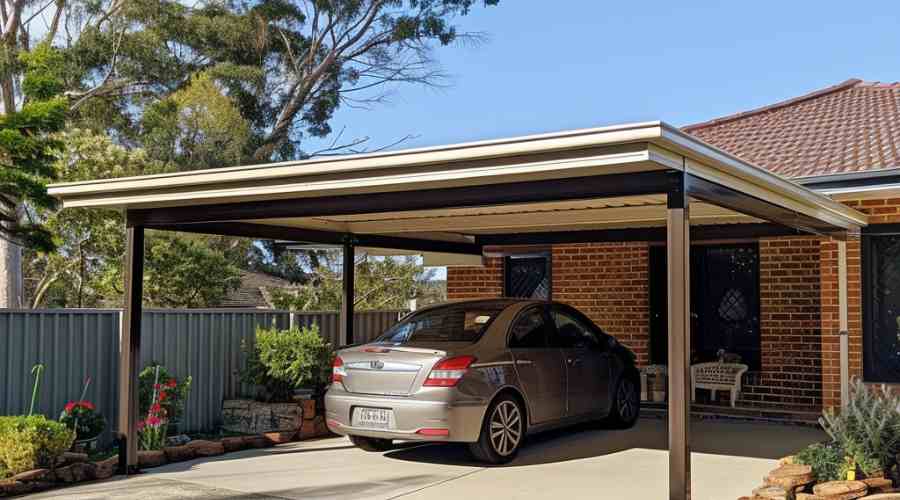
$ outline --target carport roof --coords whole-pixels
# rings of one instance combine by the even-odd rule
[[[51,185],[48,192],[62,201],[64,207],[102,207],[128,210],[130,224],[171,229],[210,231],[239,221],[246,236],[259,229],[273,237],[277,228],[293,230],[294,241],[332,242],[326,238],[301,238],[305,234],[361,234],[409,238],[425,241],[472,243],[480,237],[551,231],[576,231],[665,226],[667,183],[664,174],[685,173],[692,181],[688,194],[698,202],[692,214],[694,224],[758,223],[761,219],[820,234],[853,234],[866,224],[866,215],[714,147],[663,122],[655,121],[443,146],[389,152]],[[378,246],[378,239],[364,243],[368,246]]]

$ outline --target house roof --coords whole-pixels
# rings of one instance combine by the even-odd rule
[[[273,276],[256,272],[241,270],[241,283],[239,287],[228,294],[217,307],[236,308],[266,308],[271,309],[273,306],[268,288],[288,288],[293,287],[289,281]]]
[[[683,130],[700,139],[780,175],[793,178],[887,169],[900,167],[900,83],[865,82],[858,79],[851,79],[839,84],[775,104],[684,127]]]

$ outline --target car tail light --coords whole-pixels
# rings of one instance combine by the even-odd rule
[[[474,356],[458,356],[439,361],[434,367],[423,385],[425,386],[448,387],[454,387],[465,374],[468,370],[470,366],[476,359]]]
[[[417,431],[417,434],[424,436],[429,436],[433,437],[442,436],[449,436],[449,430],[440,428],[424,428]]]
[[[346,370],[343,365],[343,360],[338,356],[333,360],[332,382],[334,383],[343,382],[343,380],[346,375]]]

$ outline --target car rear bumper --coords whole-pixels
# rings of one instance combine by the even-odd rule
[[[331,388],[325,396],[326,420],[329,429],[336,434],[403,440],[459,442],[476,442],[479,436],[482,418],[486,410],[487,402],[482,400],[455,401],[451,398],[422,400],[411,397],[403,397],[353,394]],[[355,407],[387,408],[393,411],[393,428],[386,430],[357,427],[352,426],[352,414]],[[447,436],[426,435],[420,434],[424,429],[447,429]],[[453,389],[442,388],[444,392]]]

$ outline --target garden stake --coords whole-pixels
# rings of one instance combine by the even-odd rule
[[[42,363],[37,363],[39,364],[34,365],[31,372],[35,377],[32,396],[31,401],[29,412],[29,416],[33,415],[35,404],[37,399],[37,395],[39,390],[40,382],[41,375],[45,367]]]

